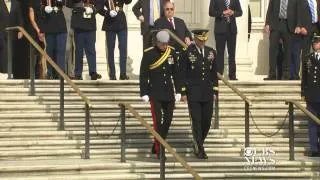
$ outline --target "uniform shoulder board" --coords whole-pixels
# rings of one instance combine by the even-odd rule
[[[150,47],[148,48],[147,48],[143,51],[146,52],[147,52],[153,49],[155,47]]]
[[[172,46],[168,45],[168,47],[174,50],[176,49]]]

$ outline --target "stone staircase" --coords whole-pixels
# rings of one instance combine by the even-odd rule
[[[126,120],[127,136],[126,163],[120,163],[120,110],[118,106],[119,101],[129,103],[152,125],[151,115],[149,111],[149,104],[142,102],[139,96],[138,81],[75,81],[82,91],[92,102],[93,106],[90,112],[91,121],[90,160],[82,160],[84,145],[84,124],[85,114],[84,103],[67,84],[65,88],[65,130],[59,132],[59,82],[54,80],[36,80],[36,96],[28,96],[28,80],[6,80],[0,82],[0,179],[159,179],[159,161],[150,152],[152,137],[128,111]],[[299,111],[295,110],[295,147],[296,161],[289,161],[288,130],[287,106],[283,100],[291,99],[300,101],[300,83],[295,81],[277,81],[273,82],[232,82],[234,86],[238,88],[252,101],[250,121],[250,146],[255,148],[260,152],[262,148],[268,148],[276,152],[273,156],[276,165],[268,166],[258,164],[250,167],[243,156],[244,140],[244,102],[227,87],[220,83],[220,129],[211,129],[205,145],[209,160],[200,160],[194,158],[191,147],[192,137],[186,104],[177,103],[171,128],[167,139],[170,145],[205,179],[320,179],[320,158],[311,158],[304,156],[308,146],[307,125],[306,117]],[[167,154],[166,179],[192,179],[191,175],[169,154]]]

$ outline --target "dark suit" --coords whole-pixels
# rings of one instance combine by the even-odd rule
[[[307,104],[307,109],[315,115],[315,116],[320,117],[320,64],[320,60],[316,58],[315,53],[313,53],[310,57],[309,55],[307,62],[303,63],[302,70],[301,92],[301,95],[304,96]],[[313,121],[314,120],[309,120],[308,129],[309,127],[309,137],[310,151],[313,152],[320,152],[320,135],[319,137],[320,126]]]
[[[6,45],[7,45],[6,38],[5,28],[7,27],[16,26],[22,26],[23,24],[22,14],[20,4],[19,2],[15,0],[11,0],[11,7],[10,14],[4,1],[5,0],[0,0],[0,72],[3,73],[7,73],[7,64]],[[17,33],[13,33],[13,40],[17,39]]]
[[[267,12],[265,25],[269,25],[270,29],[270,34],[269,41],[270,39],[269,54],[269,76],[271,79],[275,79],[276,75],[275,69],[276,65],[276,61],[278,52],[278,43],[280,38],[282,38],[284,47],[284,51],[283,72],[283,79],[289,79],[289,63],[291,59],[292,39],[292,35],[296,27],[301,27],[302,25],[301,23],[303,11],[302,4],[300,0],[288,0],[287,11],[287,19],[279,19],[280,3],[281,0],[270,0]]]
[[[187,36],[188,37],[191,39],[191,35],[184,21],[184,20],[181,19],[177,17],[173,17],[175,26],[175,28],[172,27],[169,21],[166,17],[161,17],[155,21],[155,29],[168,29],[175,33],[183,42]],[[175,41],[176,40],[171,39],[169,43],[171,45],[177,49],[178,50],[183,48]]]
[[[312,23],[312,19],[310,9],[308,2],[308,0],[303,0],[303,5],[305,9],[307,9],[306,13],[302,14],[306,17],[303,18],[306,20],[302,21],[303,27],[305,27],[306,28],[308,33],[307,35],[302,37],[301,45],[302,51],[302,62],[306,62],[308,60],[308,56],[307,56],[310,52],[311,47],[312,43],[312,38],[314,34],[314,33],[319,34],[319,19],[320,17],[318,17],[318,21],[314,23]],[[317,14],[320,15],[320,5],[319,3],[320,1],[316,1],[318,2],[317,9]]]
[[[139,16],[143,16],[144,18],[144,22],[140,24],[141,28],[141,33],[143,37],[143,49],[145,49],[152,46],[152,35],[149,31],[153,29],[154,24],[150,24],[150,1],[152,0],[138,0],[134,6],[133,6],[132,10],[136,17],[139,18]],[[163,0],[159,0],[160,4],[160,17],[162,17],[164,15],[163,10]]]
[[[216,43],[217,53],[217,71],[222,74],[224,70],[224,58],[225,44],[227,43],[229,59],[229,79],[236,79],[236,65],[235,60],[236,40],[237,28],[236,21],[236,17],[242,16],[242,11],[239,0],[230,0],[229,9],[233,10],[234,14],[229,19],[223,16],[223,11],[228,9],[225,4],[225,0],[210,0],[209,13],[210,17],[215,17],[215,25],[214,30]]]
[[[174,86],[176,90],[176,94],[180,92],[179,88],[178,65],[178,58],[175,51],[172,47],[168,47],[168,56],[164,58],[163,63],[159,63],[158,66],[152,66],[155,62],[159,62],[160,57],[165,53],[156,47],[152,47],[145,50],[143,56],[141,63],[140,70],[140,96],[148,95],[150,99],[151,111],[153,119],[153,126],[156,131],[165,139],[167,135],[172,119],[175,99],[174,94]],[[159,142],[155,140],[154,145],[154,152],[158,154],[159,152]],[[172,81],[173,76],[174,85]]]
[[[195,44],[190,45],[185,53],[186,57],[181,61],[181,72],[182,80],[183,84],[181,90],[183,95],[187,95],[190,116],[192,120],[192,129],[194,141],[194,145],[195,151],[198,155],[199,152],[204,153],[204,149],[203,144],[208,133],[210,128],[212,115],[213,111],[213,96],[216,91],[217,93],[218,81],[216,67],[216,51],[211,48],[207,46],[204,47],[204,56],[200,53]]]

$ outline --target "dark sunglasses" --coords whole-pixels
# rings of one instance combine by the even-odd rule
[[[165,8],[166,11],[170,11],[168,10],[172,11],[175,9],[173,8]]]

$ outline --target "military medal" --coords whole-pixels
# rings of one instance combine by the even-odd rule
[[[214,59],[214,55],[213,51],[209,51],[209,54],[207,58],[208,60],[213,61]]]
[[[170,64],[174,64],[174,61],[172,56],[170,55],[168,58],[168,63]]]

